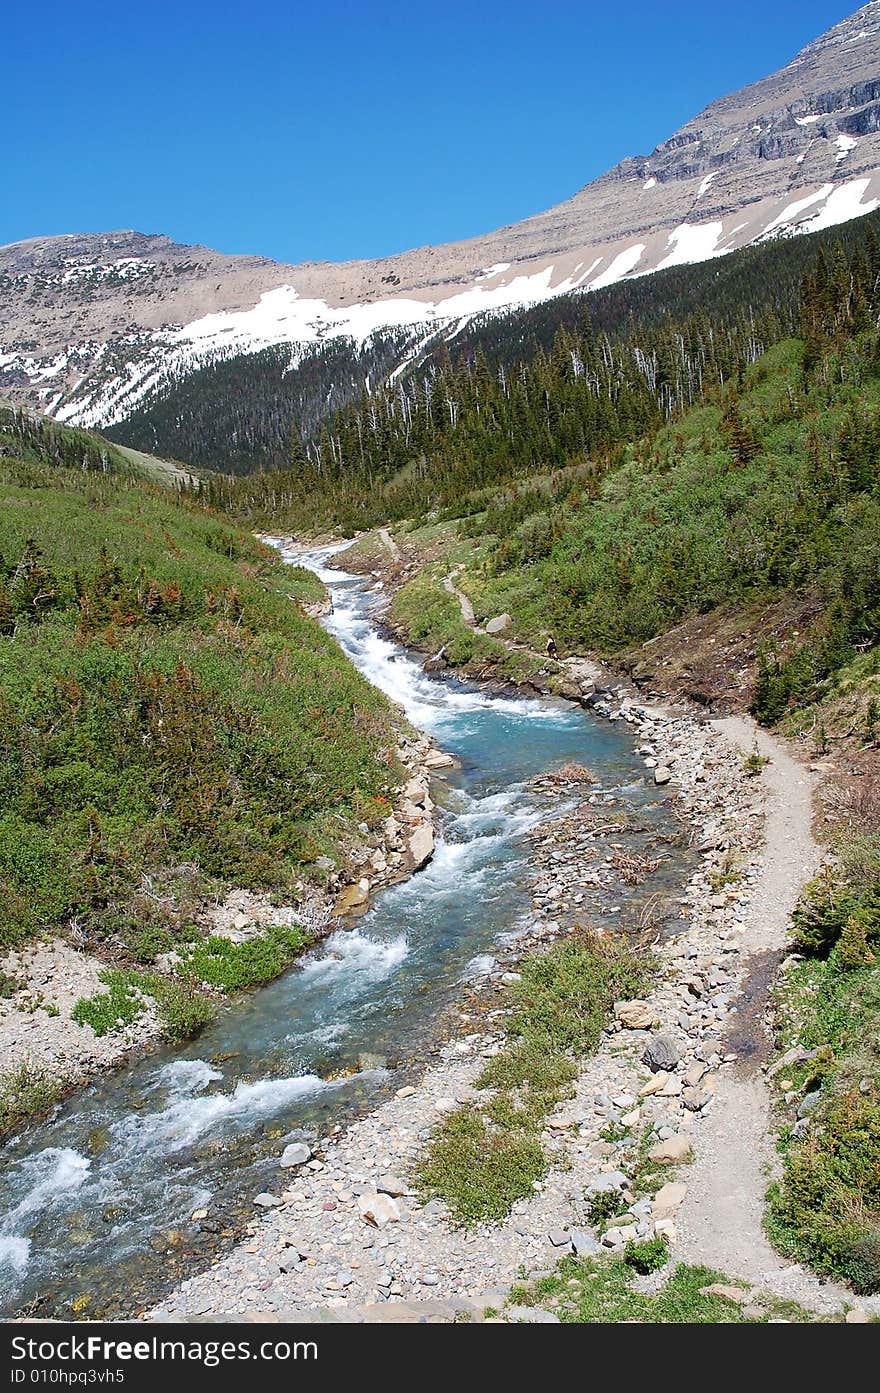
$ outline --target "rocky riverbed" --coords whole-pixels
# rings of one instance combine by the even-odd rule
[[[647,708],[621,691],[606,695],[607,717],[629,722],[637,736],[649,778],[672,796],[700,861],[679,895],[679,916],[658,948],[663,970],[646,1000],[618,1003],[596,1053],[582,1068],[575,1095],[550,1118],[544,1139],[554,1163],[532,1198],[517,1202],[506,1222],[463,1230],[450,1224],[440,1201],[421,1202],[408,1183],[417,1157],[439,1115],[475,1096],[473,1084],[484,1062],[501,1048],[490,1007],[516,963],[497,961],[459,1011],[460,1038],[451,1040],[417,1086],[409,1086],[347,1129],[324,1138],[295,1138],[296,1153],[280,1156],[277,1186],[255,1199],[255,1218],[248,1239],[212,1268],[186,1282],[149,1316],[154,1320],[214,1316],[367,1319],[447,1319],[497,1306],[518,1275],[543,1271],[565,1252],[619,1251],[629,1239],[663,1234],[676,1252],[676,1213],[687,1193],[687,1166],[713,1108],[719,1079],[738,1062],[731,1042],[749,957],[741,948],[762,863],[764,801],[761,777],[749,771],[742,751],[709,722]],[[619,829],[614,813],[587,782],[575,811],[535,833],[539,853],[531,928],[510,955],[556,937],[563,914],[580,910],[585,897],[612,877]],[[621,1212],[605,1222],[591,1223],[596,1193],[618,1191]],[[643,1194],[634,1179],[645,1156],[666,1183]],[[482,996],[490,1009],[472,1009]]]

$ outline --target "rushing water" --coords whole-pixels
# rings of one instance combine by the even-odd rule
[[[287,556],[310,566],[332,587],[334,610],[324,623],[363,673],[462,763],[449,775],[435,857],[419,875],[382,893],[355,930],[339,930],[283,978],[223,1010],[213,1025],[188,1046],[155,1054],[98,1081],[6,1147],[0,1179],[0,1315],[27,1307],[63,1314],[75,1297],[89,1294],[88,1315],[133,1309],[238,1224],[258,1191],[282,1186],[277,1160],[286,1133],[297,1127],[325,1128],[401,1083],[399,1070],[419,1052],[440,1010],[468,977],[485,968],[500,940],[521,928],[530,915],[526,831],[547,815],[547,806],[526,783],[534,774],[575,759],[600,773],[603,785],[646,807],[651,800],[628,732],[560,702],[504,698],[426,676],[417,662],[379,633],[370,616],[378,598],[367,581],[327,567],[333,550]],[[207,1225],[190,1221],[198,1209],[209,1209]]]

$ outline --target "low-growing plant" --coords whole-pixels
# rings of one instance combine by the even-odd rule
[[[307,947],[311,940],[309,932],[301,927],[270,926],[258,935],[239,943],[217,935],[196,943],[183,953],[178,972],[194,982],[201,982],[226,993],[252,988],[274,979]]]
[[[664,1267],[668,1261],[669,1253],[667,1241],[661,1236],[656,1236],[641,1241],[631,1240],[625,1245],[623,1254],[624,1262],[641,1275],[647,1275]]]
[[[106,969],[99,974],[100,980],[107,985],[108,990],[77,1001],[71,1013],[72,1020],[82,1025],[89,1025],[98,1037],[122,1029],[131,1024],[145,1008],[146,1004],[139,975],[132,971],[117,969]]]
[[[0,1139],[27,1121],[46,1113],[62,1096],[65,1086],[63,1080],[54,1077],[46,1070],[30,1062],[24,1062],[16,1068],[0,1072]]]
[[[587,1212],[590,1223],[594,1226],[599,1227],[603,1225],[610,1219],[624,1212],[628,1205],[616,1188],[597,1192],[591,1196],[587,1206]]]

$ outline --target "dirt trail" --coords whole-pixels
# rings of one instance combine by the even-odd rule
[[[443,583],[444,588],[457,599],[464,623],[470,627],[474,627],[476,623],[475,614],[471,601],[455,584],[455,579],[464,567],[458,566],[444,578]]]
[[[702,1129],[695,1159],[687,1174],[688,1194],[678,1214],[677,1258],[708,1265],[744,1278],[811,1307],[834,1309],[843,1301],[855,1301],[851,1293],[786,1262],[772,1249],[762,1229],[765,1191],[777,1163],[772,1141],[770,1090],[759,1067],[760,1049],[757,1059],[719,1077],[715,1104]],[[738,716],[713,722],[724,735],[747,752],[755,748],[770,761],[761,774],[767,797],[763,873],[757,882],[742,941],[743,948],[752,950],[756,967],[772,950],[782,950],[787,940],[789,919],[802,887],[818,867],[821,852],[811,833],[813,778],[775,739]],[[762,1031],[760,994],[752,1032]],[[879,1299],[860,1298],[858,1304],[870,1310]]]

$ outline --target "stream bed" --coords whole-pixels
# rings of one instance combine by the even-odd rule
[[[225,1007],[207,1030],[185,1046],[160,1050],[97,1080],[3,1148],[0,1172],[0,1314],[119,1316],[142,1308],[232,1240],[255,1213],[253,1196],[284,1186],[277,1158],[293,1129],[314,1129],[319,1135],[396,1089],[426,1056],[443,1010],[532,917],[528,831],[565,807],[560,799],[551,808],[529,779],[572,760],[591,767],[603,791],[660,829],[671,816],[645,775],[628,728],[555,700],[511,698],[425,675],[418,660],[382,635],[373,615],[382,595],[369,580],[333,568],[334,549],[284,554],[316,571],[331,589],[335,607],[323,622],[364,675],[403,707],[410,721],[461,762],[444,776],[435,855],[424,871],[381,893],[354,929],[338,929],[276,982]]]

